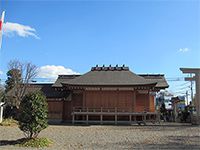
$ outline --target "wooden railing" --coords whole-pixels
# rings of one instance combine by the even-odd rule
[[[73,107],[73,112],[133,112],[133,109],[129,108],[125,107],[127,108],[116,108],[118,107],[112,108],[105,108],[103,107],[99,108],[95,108],[81,107]]]
[[[118,107],[112,108],[94,108],[78,107],[74,107],[72,113],[72,123],[79,122],[84,122],[88,124],[90,122],[98,122],[102,124],[104,122],[104,117],[108,116],[110,117],[114,117],[114,119],[109,122],[114,122],[116,125],[119,121],[118,117],[122,116],[130,118],[125,121],[131,123],[136,122],[143,122],[145,125],[147,121],[155,122],[159,122],[159,114],[155,112],[145,112],[147,111],[141,112],[134,112],[132,109],[128,108],[116,108]],[[91,120],[88,118],[92,116],[99,117],[99,120],[93,121],[95,120]],[[140,120],[140,121],[137,120],[138,117],[142,118]],[[77,117],[78,119],[75,118]],[[106,121],[108,122],[107,119]],[[81,118],[83,119],[80,119]]]

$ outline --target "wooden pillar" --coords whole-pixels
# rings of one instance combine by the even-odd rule
[[[70,110],[72,114],[73,113],[75,109],[74,106],[73,93],[74,92],[70,91],[71,97],[70,108],[72,109]],[[73,115],[72,117],[72,123],[73,121]]]
[[[132,122],[132,115],[129,115],[129,121],[131,125]]]
[[[100,118],[100,124],[103,124],[103,115],[101,113]]]
[[[115,113],[115,126],[117,123],[117,115]]]
[[[64,121],[65,117],[65,100],[63,98],[62,103],[63,106],[62,111],[62,121]]]
[[[131,109],[129,109],[129,112],[133,112],[133,108],[134,110],[133,105],[133,100],[134,94],[134,90],[132,90],[131,93],[131,98],[132,96],[131,103]]]
[[[117,108],[115,106],[115,124],[117,124]]]
[[[103,117],[102,112],[102,108],[101,106],[101,110],[100,119],[100,124],[103,124]]]
[[[151,95],[150,90],[148,90],[148,99],[147,108],[147,112],[150,112],[150,107]]]
[[[103,105],[103,98],[102,94],[103,96],[102,88],[100,88],[100,101],[101,105],[100,103],[101,107],[105,107]]]
[[[88,124],[88,108],[87,106],[86,113],[86,124]]]
[[[76,123],[75,122],[75,116],[73,112],[72,117],[72,124]]]
[[[133,101],[133,112],[136,112],[136,90],[134,90]]]
[[[86,124],[88,124],[88,113],[86,116]]]
[[[148,114],[144,113],[144,123],[146,126],[146,115]]]
[[[133,121],[136,122],[136,118],[134,114],[133,117]]]
[[[75,122],[75,116],[74,111],[75,113],[75,108],[73,106],[72,111],[72,124],[76,123]]]
[[[117,92],[117,96],[116,101],[117,99],[116,107],[119,108],[120,108],[119,103],[120,99],[119,98],[120,91],[118,87]]]
[[[148,95],[146,94],[144,94],[145,98],[144,99],[144,112],[148,111],[146,109],[147,105]]]
[[[83,93],[83,105],[82,106],[83,108],[86,107],[86,92],[88,91],[84,90]]]

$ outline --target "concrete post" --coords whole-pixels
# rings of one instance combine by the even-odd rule
[[[3,116],[3,108],[4,107],[0,106],[0,124],[2,122]]]
[[[5,103],[1,102],[0,103],[0,124],[2,122],[3,118],[3,104]]]

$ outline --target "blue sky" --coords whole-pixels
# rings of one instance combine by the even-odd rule
[[[6,10],[5,22],[8,22],[7,27],[8,32],[4,33],[2,50],[0,52],[0,70],[4,73],[0,77],[4,80],[9,60],[16,59],[23,61],[30,61],[38,66],[44,68],[48,65],[50,72],[53,66],[55,70],[57,66],[63,66],[62,70],[70,69],[75,72],[82,73],[89,71],[91,67],[97,64],[102,65],[107,65],[126,64],[134,73],[164,73],[167,78],[184,76],[179,69],[181,67],[200,67],[200,1],[196,0],[178,0],[174,1],[170,0],[166,1],[151,0],[137,1],[136,0],[124,1],[115,0],[109,1],[83,1],[70,1],[66,0],[58,1],[37,1],[29,1],[8,0],[0,2],[0,10]],[[179,82],[169,82],[173,91],[178,86],[183,84]],[[17,28],[15,23],[30,27],[24,31],[23,28]]]

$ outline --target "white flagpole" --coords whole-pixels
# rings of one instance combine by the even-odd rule
[[[1,24],[2,22],[1,26],[0,37],[0,50],[2,47],[2,42],[3,30],[3,26],[5,14],[5,10],[4,12],[3,10],[1,18]]]
[[[0,33],[0,49],[1,51],[2,41],[3,27],[4,19],[5,15],[5,11],[2,12],[1,20],[0,21],[1,21],[1,25],[0,30],[1,28]],[[1,99],[0,101],[0,124],[2,122],[3,118],[3,104],[5,103],[1,102]]]

